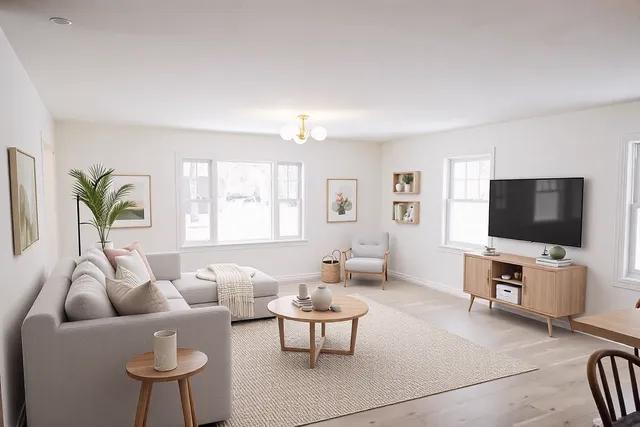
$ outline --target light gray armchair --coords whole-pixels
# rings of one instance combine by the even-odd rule
[[[345,281],[343,286],[347,287],[348,279],[352,278],[352,273],[360,273],[382,275],[382,289],[384,290],[385,283],[388,279],[387,273],[389,253],[389,233],[383,232],[381,233],[373,233],[357,236],[353,238],[351,248],[343,252]]]

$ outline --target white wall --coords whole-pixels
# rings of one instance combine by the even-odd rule
[[[42,171],[42,140],[51,147],[53,143],[53,121],[1,29],[0,31],[0,133],[4,147],[0,151],[0,243],[0,311],[2,318],[0,333],[0,374],[3,395],[4,421],[6,426],[14,426],[24,399],[20,327],[23,319],[40,289],[49,267],[56,259],[54,240],[55,220],[45,209],[52,206],[50,196],[53,182],[44,182],[42,176],[51,174],[51,170]],[[40,240],[18,257],[13,255],[7,147],[15,146],[36,157],[39,212]]]
[[[638,292],[613,286],[616,280],[615,264],[617,245],[616,226],[620,220],[618,211],[619,181],[622,162],[620,158],[621,146],[640,131],[640,103],[630,103],[615,106],[434,134],[413,137],[384,144],[382,150],[382,202],[381,219],[383,228],[390,230],[393,238],[391,270],[406,274],[416,279],[453,290],[462,290],[463,259],[461,253],[441,248],[443,164],[445,157],[489,152],[495,147],[495,178],[582,176],[586,177],[584,209],[583,249],[568,248],[568,256],[588,266],[587,311],[591,313],[621,307],[631,307],[639,296]],[[394,224],[390,218],[392,195],[390,182],[392,172],[398,170],[422,170],[421,194],[416,198],[421,201],[421,223],[416,226]],[[496,238],[493,243],[499,251],[535,256],[541,252],[543,245]]]
[[[153,227],[148,229],[113,229],[110,235],[116,246],[140,239],[148,252],[177,250],[177,229],[175,175],[176,155],[207,156],[220,160],[287,160],[304,161],[306,180],[306,219],[307,243],[225,248],[217,247],[185,252],[182,257],[184,270],[193,270],[214,262],[236,262],[255,266],[275,276],[299,275],[320,272],[320,258],[332,249],[348,247],[351,236],[359,231],[378,230],[380,198],[379,179],[380,145],[372,143],[327,140],[323,142],[310,141],[301,146],[283,141],[277,136],[244,135],[131,126],[113,126],[76,122],[57,122],[56,127],[60,240],[61,254],[72,255],[77,253],[75,201],[70,197],[72,182],[67,173],[70,168],[86,168],[95,162],[101,162],[106,166],[115,168],[119,173],[150,174],[152,182],[152,211]],[[354,223],[326,224],[325,197],[327,178],[358,178],[358,221]],[[97,235],[87,226],[82,230],[85,248],[97,241]]]

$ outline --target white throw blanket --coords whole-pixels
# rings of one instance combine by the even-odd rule
[[[254,316],[254,304],[253,285],[249,274],[241,269],[235,264],[225,263],[208,265],[206,269],[197,270],[196,277],[205,280],[211,280],[217,283],[218,304],[227,307],[230,311],[231,315],[237,318],[249,318]]]

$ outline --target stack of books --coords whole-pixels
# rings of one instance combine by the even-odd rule
[[[552,258],[547,256],[544,256],[536,258],[536,264],[552,267],[564,267],[569,266],[573,264],[573,260],[566,258],[559,260],[552,259]]]
[[[297,296],[293,299],[292,298],[292,303],[294,306],[302,308],[303,307],[312,307],[312,302],[310,297],[308,295],[307,297],[302,299]]]

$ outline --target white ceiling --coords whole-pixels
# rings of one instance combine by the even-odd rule
[[[121,0],[99,1],[75,0],[0,0],[0,24],[55,118],[129,123],[240,132],[275,133],[302,111],[311,114],[312,123],[325,125],[330,136],[377,140],[550,113],[634,99],[640,96],[640,1],[634,0],[263,0]],[[56,26],[47,20],[53,15],[73,19],[73,26]]]

